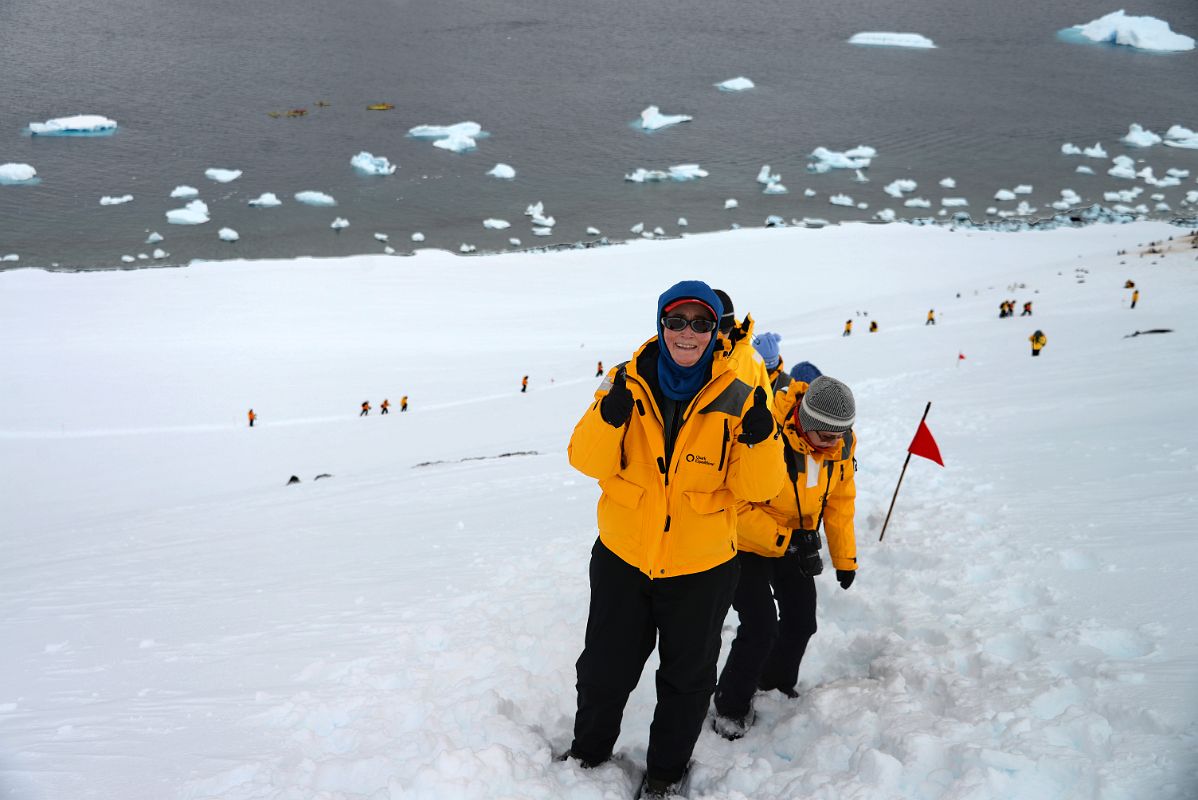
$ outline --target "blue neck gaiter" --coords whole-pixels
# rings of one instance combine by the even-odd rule
[[[661,389],[666,396],[675,401],[689,401],[705,383],[711,365],[712,355],[718,334],[713,331],[708,345],[699,360],[690,367],[679,366],[672,358],[665,343],[661,320],[668,305],[682,299],[694,299],[713,309],[717,322],[723,313],[723,306],[715,292],[703,281],[682,281],[671,287],[659,297],[656,324],[659,339],[658,376]]]

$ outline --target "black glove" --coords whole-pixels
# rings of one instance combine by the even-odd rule
[[[742,443],[752,445],[762,442],[775,433],[775,421],[767,405],[767,394],[763,387],[757,386],[754,395],[754,404],[745,414],[741,423],[741,432],[737,440]]]
[[[626,387],[626,373],[624,369],[619,369],[610,390],[600,403],[600,411],[602,419],[610,425],[617,428],[623,427],[628,421],[632,412],[634,401],[631,391]]]
[[[792,535],[786,555],[796,559],[799,572],[804,576],[813,577],[822,573],[823,569],[823,561],[820,553],[821,541],[818,531],[796,529],[792,531]]]
[[[836,575],[837,579],[842,589],[847,590],[852,584],[855,578],[855,571],[844,570],[836,569]]]

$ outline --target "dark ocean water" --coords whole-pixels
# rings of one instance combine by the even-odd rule
[[[906,217],[926,215],[886,196],[881,188],[895,178],[913,178],[936,212],[941,196],[964,196],[979,220],[998,189],[1033,184],[1032,203],[1043,210],[1067,186],[1089,203],[1133,183],[1105,176],[1109,161],[1059,155],[1064,141],[1143,158],[1161,177],[1169,166],[1192,171],[1179,188],[1147,190],[1137,203],[1160,191],[1177,211],[1186,191],[1198,189],[1198,151],[1128,148],[1117,141],[1134,121],[1162,134],[1173,123],[1198,129],[1198,51],[1168,55],[1062,42],[1056,32],[1117,9],[1087,0],[991,3],[938,0],[816,2],[722,2],[367,0],[333,3],[304,0],[0,0],[0,162],[30,163],[42,179],[37,186],[0,186],[0,254],[19,253],[18,266],[102,267],[120,265],[122,254],[148,253],[147,231],[160,231],[173,264],[200,258],[277,257],[381,252],[376,230],[404,253],[414,230],[426,234],[424,246],[502,251],[512,235],[528,246],[583,240],[590,224],[618,240],[638,221],[674,234],[679,215],[696,231],[762,225],[767,216],[866,219],[886,207]],[[405,135],[411,126],[476,120],[490,134],[474,152],[456,155]],[[82,113],[103,114],[121,123],[111,137],[49,138],[22,134],[29,122]],[[863,143],[879,150],[865,184],[854,183],[851,172],[806,173],[807,155],[819,145],[840,151]],[[932,51],[851,46],[847,37],[868,30],[918,32],[938,43]],[[164,213],[185,203],[168,197],[179,183],[196,186],[213,220],[195,228],[167,224]],[[698,162],[711,176],[692,182],[634,186],[622,177],[637,167],[660,168]],[[1198,2],[1158,0],[1129,12],[1165,18],[1177,32],[1198,37]],[[647,135],[629,125],[649,105],[695,116],[692,122]],[[348,162],[360,149],[388,157],[400,170],[387,178],[358,176]],[[533,238],[523,210],[537,200],[558,220],[553,237]],[[767,162],[791,194],[765,197],[754,178]],[[309,188],[336,196],[336,209],[299,206],[291,195]],[[741,94],[719,93],[713,84],[743,74],[759,88]],[[241,168],[244,177],[228,185],[203,176],[208,167]],[[245,202],[266,190],[280,195],[282,208],[252,210]],[[870,206],[866,211],[831,206],[827,197],[841,191]],[[498,161],[517,168],[515,182],[484,175]],[[134,194],[126,205],[101,207],[100,196]],[[484,230],[488,216],[510,220],[510,231]],[[308,108],[302,119],[272,118],[267,112]],[[224,225],[241,233],[236,245],[217,239]],[[339,215],[352,225],[337,235],[328,226]],[[395,103],[393,112],[367,111],[376,102]],[[957,179],[955,191],[936,185],[945,175]],[[740,208],[724,211],[725,198],[737,198]],[[1083,162],[1099,174],[1075,174]]]

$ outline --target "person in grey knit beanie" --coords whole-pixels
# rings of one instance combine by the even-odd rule
[[[855,399],[849,387],[840,381],[822,374],[811,382],[799,406],[798,415],[804,432],[821,432],[842,433],[851,429],[855,421]]]

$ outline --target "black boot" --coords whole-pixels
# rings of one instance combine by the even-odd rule
[[[682,776],[675,781],[668,781],[651,777],[646,774],[635,797],[635,800],[667,800],[674,797],[685,797],[691,767],[689,763]]]

